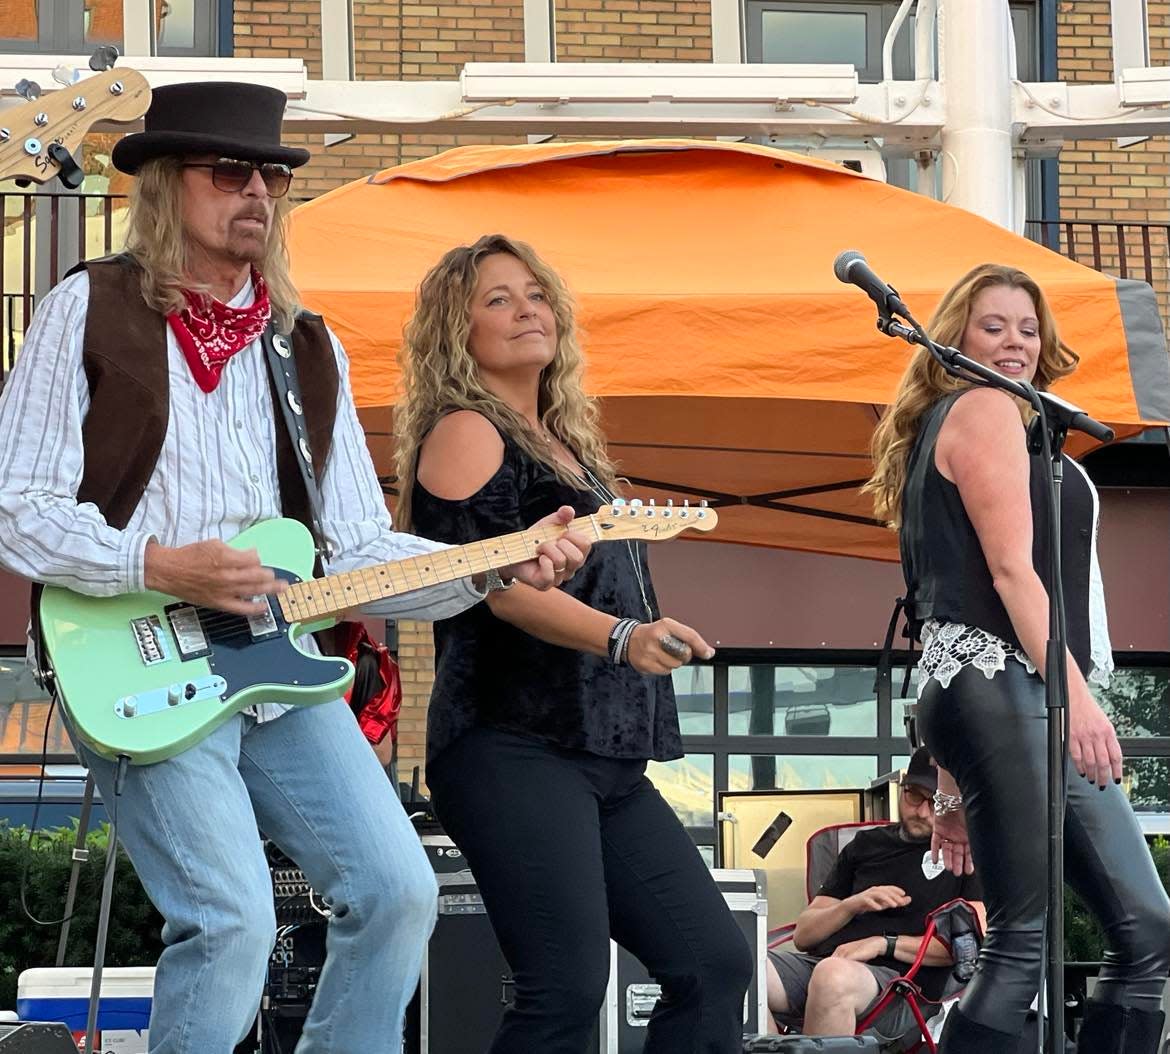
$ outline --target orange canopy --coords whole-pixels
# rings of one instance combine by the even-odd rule
[[[578,299],[588,390],[603,398],[605,427],[612,453],[640,496],[711,499],[722,511],[713,539],[896,560],[895,537],[873,521],[871,505],[857,491],[871,468],[866,451],[874,423],[895,389],[911,349],[874,331],[874,307],[861,292],[834,279],[832,261],[843,248],[859,248],[923,321],[956,277],[981,261],[1009,262],[1030,272],[1048,293],[1066,341],[1081,355],[1081,366],[1059,392],[1127,435],[1170,416],[1170,368],[1153,294],[1147,285],[1113,280],[961,210],[809,158],[751,145],[681,140],[463,147],[350,184],[296,209],[292,226],[293,275],[309,306],[323,313],[350,353],[354,391],[381,475],[390,474],[390,413],[398,380],[395,357],[420,279],[448,248],[496,231],[528,242],[561,273]]]

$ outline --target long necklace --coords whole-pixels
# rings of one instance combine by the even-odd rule
[[[654,622],[655,618],[650,604],[647,597],[644,578],[639,553],[635,547],[639,544],[631,540],[626,540],[625,544],[634,572],[640,595],[649,622]],[[579,477],[589,488],[602,504],[612,504],[616,496],[595,476],[587,466],[581,463],[581,468],[584,475]]]

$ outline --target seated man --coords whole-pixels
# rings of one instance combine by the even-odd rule
[[[769,1008],[774,1013],[802,1016],[805,1035],[851,1035],[858,1020],[876,1002],[881,991],[916,959],[929,912],[958,897],[972,902],[984,923],[982,892],[976,876],[957,876],[932,861],[930,844],[933,827],[933,794],[937,787],[937,771],[924,747],[915,752],[900,785],[898,824],[860,832],[842,851],[830,875],[796,923],[793,944],[797,951],[769,951],[767,970]],[[933,940],[917,978],[927,997],[939,996],[953,960],[941,942]]]

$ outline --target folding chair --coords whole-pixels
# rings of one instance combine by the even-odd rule
[[[982,925],[973,907],[966,900],[954,900],[930,912],[915,961],[907,967],[903,974],[886,985],[869,1011],[857,1021],[856,1035],[877,1035],[882,1054],[936,1054],[937,1048],[930,1024],[943,1008],[957,999],[971,974],[983,935]],[[828,876],[840,852],[861,831],[890,825],[883,821],[832,825],[813,832],[806,845],[806,897],[810,902]],[[933,996],[924,993],[917,979],[930,942],[936,938],[951,952],[955,964],[942,992]],[[793,940],[794,922],[769,932],[769,951]],[[895,1016],[891,1012],[899,1000],[904,1001],[912,1019],[905,1029],[891,1029]],[[782,1032],[799,1032],[799,1018],[779,1014],[775,1019]]]

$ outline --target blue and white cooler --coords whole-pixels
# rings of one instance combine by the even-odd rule
[[[148,1029],[153,993],[154,967],[110,967],[103,970],[97,1024],[100,1035],[99,1050],[113,1054],[145,1054],[148,1043]],[[17,1014],[21,1021],[59,1021],[65,1023],[77,1038],[83,1038],[86,1028],[92,972],[92,967],[29,968],[18,975]]]

